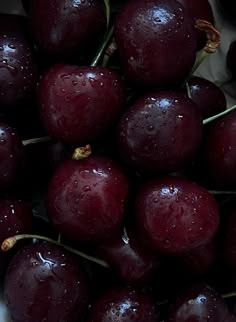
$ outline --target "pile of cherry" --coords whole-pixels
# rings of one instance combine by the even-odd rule
[[[129,0],[123,1],[80,0],[27,0],[22,2],[27,14],[23,16],[0,14],[0,235],[1,247],[0,258],[4,297],[12,322],[232,322],[236,320],[236,177],[236,107],[226,110],[226,99],[221,89],[208,80],[192,76],[198,65],[219,45],[220,35],[214,27],[214,18],[208,0]],[[226,18],[236,20],[236,7],[234,2],[225,0],[217,2]],[[227,58],[227,64],[232,73],[232,79],[236,79],[236,43],[232,43]]]

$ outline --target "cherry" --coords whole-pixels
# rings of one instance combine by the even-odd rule
[[[24,153],[22,144],[18,136],[13,128],[6,123],[0,122],[0,191],[6,192],[16,186],[22,178],[22,171],[24,168]]]
[[[193,21],[188,12],[181,4],[173,0],[149,1],[133,0],[126,3],[118,15],[115,26],[115,39],[117,43],[123,69],[126,78],[134,85],[141,87],[153,86],[158,87],[177,85],[184,81],[194,64],[196,53],[196,32],[193,26]]]
[[[95,302],[92,306],[88,322],[117,322],[115,321],[124,322],[159,322],[159,316],[151,300],[148,296],[141,293],[131,288],[115,288],[109,290]]]
[[[120,278],[129,285],[142,285],[152,280],[159,267],[159,261],[157,257],[152,254],[149,254],[147,250],[142,247],[133,233],[125,231],[122,236],[116,236],[113,238],[108,240],[106,243],[99,245],[97,252],[102,255],[106,262],[110,264],[111,268],[115,271]]]
[[[56,229],[66,237],[71,240],[89,242],[97,242],[109,238],[119,231],[123,222],[125,213],[125,205],[128,195],[128,180],[118,165],[113,161],[107,158],[100,156],[91,156],[85,159],[77,161],[73,160],[64,161],[55,172],[49,184],[48,190],[47,205],[48,213]]]
[[[24,202],[20,200],[7,200],[2,199],[0,202],[0,241],[2,242],[10,236],[13,236],[20,233],[31,233],[32,229],[32,212],[29,206]],[[4,274],[7,266],[14,252],[10,252],[6,253],[0,252],[0,275]]]
[[[12,322],[43,322],[41,321],[54,322],[65,321],[76,322],[81,320],[87,308],[88,302],[88,288],[87,279],[83,271],[75,258],[61,248],[47,243],[36,243],[20,249],[11,262],[5,280],[5,297],[7,306],[10,312]]]
[[[40,51],[46,55],[60,57],[68,59],[75,57],[84,52],[88,52],[88,48],[92,46],[94,42],[104,29],[105,25],[105,17],[103,7],[100,1],[96,0],[73,1],[69,0],[54,0],[50,1],[46,0],[35,0],[31,2],[29,15],[31,31],[34,39]]]
[[[231,73],[233,79],[236,79],[236,41],[233,41],[230,45],[228,50],[226,58],[227,64],[227,66]]]
[[[234,270],[236,269],[236,233],[235,235],[236,229],[236,210],[234,202],[232,202],[227,208],[224,213],[224,223],[221,234],[222,235],[223,255],[224,263],[226,264],[227,268],[231,268],[229,269]]]
[[[189,94],[191,98],[196,104],[198,108],[204,119],[217,114],[225,110],[226,108],[226,99],[223,91],[217,86],[212,82],[206,79],[199,77],[195,77],[190,78],[188,82],[189,90]]]
[[[118,139],[117,139],[120,156],[127,164],[142,172],[155,173],[170,172],[180,170],[190,163],[194,157],[201,142],[203,126],[201,117],[194,102],[181,92],[165,90],[159,90],[145,95],[136,101],[127,111],[121,119],[118,128]]]
[[[235,142],[236,126],[236,111],[233,111],[228,114],[216,120],[208,126],[207,134],[205,140],[204,156],[203,156],[207,170],[208,175],[212,182],[219,187],[227,189],[236,186],[236,174],[234,170],[236,165],[236,147]]]
[[[197,1],[193,0],[178,0],[185,8],[189,10],[189,11],[195,19],[202,19],[210,22],[214,25],[214,18],[211,6],[208,1],[209,0],[201,0]],[[206,43],[206,37],[205,33],[198,30],[197,31],[198,50],[199,49],[201,49]]]
[[[37,79],[37,70],[36,59],[32,44],[29,39],[27,28],[27,22],[25,18],[17,15],[0,14],[0,111],[8,112],[13,110],[28,103],[33,96],[35,90]]]
[[[90,143],[103,135],[106,131],[112,127],[119,117],[125,106],[125,101],[123,85],[121,78],[117,73],[108,69],[101,67],[81,67],[66,65],[56,65],[47,72],[41,80],[39,88],[39,106],[43,123],[48,132],[57,139],[69,143],[82,145]]]
[[[228,318],[229,314],[227,306],[225,302],[215,290],[209,286],[205,284],[196,284],[183,291],[178,297],[175,301],[170,310],[169,319],[168,317],[167,322],[197,322],[201,321],[214,322],[229,322]]]
[[[217,232],[219,224],[219,212],[217,203],[211,194],[206,190],[200,186],[183,178],[170,176],[156,179],[146,183],[141,189],[137,195],[135,204],[136,222],[141,237],[154,249],[160,252],[168,254],[181,254],[189,252],[198,247],[203,246],[211,242]]]

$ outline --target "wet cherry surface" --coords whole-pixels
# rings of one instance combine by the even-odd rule
[[[194,19],[202,19],[210,22],[214,25],[214,18],[211,6],[208,0],[197,0],[199,1],[193,0],[178,0],[185,8],[189,10],[192,15]],[[198,30],[197,31],[198,50],[199,49],[201,49],[206,43],[206,38],[205,33]]]
[[[236,111],[232,111],[231,113],[222,117],[210,124],[208,129],[207,134],[205,141],[205,150],[204,155],[205,165],[207,169],[207,172],[211,180],[211,182],[215,184],[215,186],[223,188],[228,189],[236,187],[236,174],[234,170],[236,165],[236,147],[235,143],[236,125]]]
[[[12,188],[19,182],[22,177],[22,171],[24,168],[24,153],[22,144],[17,134],[14,129],[7,124],[0,121],[0,190],[5,192],[11,188]]]
[[[141,189],[136,198],[136,203],[135,208],[137,225],[140,235],[152,248],[160,252],[168,254],[182,254],[190,251],[198,247],[208,244],[214,237],[218,229],[219,223],[219,213],[218,206],[214,198],[208,191],[194,183],[180,177],[170,177],[158,178],[146,183]]]
[[[37,70],[36,59],[33,47],[30,41],[27,29],[27,22],[25,18],[20,16],[3,14],[1,12],[0,17],[0,111],[8,112],[11,110],[28,103],[34,94],[37,80]]]
[[[178,297],[172,306],[170,312],[169,317],[166,321],[170,322],[229,322],[228,318],[229,316],[227,305],[217,292],[206,284],[198,284],[190,287],[186,290],[181,293]]]
[[[45,74],[40,83],[39,92],[39,106],[43,123],[49,133],[59,140],[72,144],[79,144],[81,145],[90,143],[100,137],[110,129],[119,118],[125,106],[125,99],[123,85],[121,78],[116,72],[102,67],[80,67],[68,65],[56,65]]]
[[[201,142],[203,126],[202,125],[202,118],[197,110],[196,104],[184,94],[180,92],[164,90],[152,92],[140,98],[132,105],[122,117],[118,127],[117,140],[120,157],[129,165],[137,169],[142,172],[153,173],[173,172],[181,169],[191,162],[194,157]]]
[[[125,211],[125,204],[127,200],[129,187],[128,180],[118,165],[110,159],[94,155],[82,160],[77,161],[71,160],[65,161],[55,172],[50,182],[48,190],[47,205],[49,215],[56,229],[69,239],[80,241],[85,241],[96,242],[111,237],[120,230],[124,219]]]
[[[196,104],[200,113],[201,113],[204,119],[217,114],[225,110],[226,108],[226,98],[223,91],[217,86],[213,83],[206,79],[194,76],[188,82],[189,89],[189,93],[191,98]]]
[[[147,296],[131,288],[116,288],[110,290],[97,300],[93,306],[89,317],[88,322],[150,322],[160,322],[159,318],[155,308],[150,298]]]
[[[182,83],[193,66],[195,60],[196,50],[196,33],[194,28],[192,18],[178,1],[171,0],[151,1],[133,0],[126,3],[117,18],[115,28],[115,39],[117,43],[124,73],[127,79],[133,84],[140,87],[147,86],[156,87],[169,86]]]
[[[56,57],[71,58],[77,56],[81,53],[89,50],[94,41],[105,28],[105,17],[102,4],[97,0],[85,0],[81,1],[73,0],[50,0],[36,0],[31,3],[29,16],[32,35],[40,51],[48,55]]]
[[[51,322],[59,322],[64,321],[77,322],[81,320],[87,308],[88,302],[88,292],[87,279],[84,272],[81,268],[76,259],[61,248],[45,243],[38,243],[22,248],[16,255],[12,261],[7,272],[5,287],[5,296],[7,305],[11,313],[12,322],[40,322],[44,321]]]

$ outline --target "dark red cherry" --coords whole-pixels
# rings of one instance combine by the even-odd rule
[[[73,143],[81,145],[90,143],[103,135],[107,130],[111,128],[118,119],[125,106],[125,102],[123,84],[119,75],[115,72],[102,67],[81,67],[66,65],[56,65],[45,74],[40,83],[39,90],[39,106],[43,123],[48,132],[57,139],[69,143]]]
[[[127,79],[134,85],[142,87],[159,86],[159,87],[175,85],[182,83],[191,70],[195,60],[196,52],[196,33],[193,24],[192,18],[188,12],[181,4],[174,0],[157,0],[153,1],[133,0],[126,3],[118,15],[115,26],[115,38],[118,48],[124,73]]]
[[[200,113],[202,114],[203,118],[207,118],[214,115],[218,114],[226,109],[226,99],[223,91],[217,86],[212,82],[206,79],[194,76],[188,82],[189,90],[189,94],[191,98],[196,104]]]
[[[20,200],[6,200],[2,199],[0,202],[0,242],[3,242],[7,238],[13,236],[17,234],[30,233],[32,232],[32,220],[33,216],[32,211],[28,205],[24,202]],[[5,273],[6,268],[10,259],[14,254],[13,250],[6,253],[0,252],[0,276]]]
[[[214,263],[215,265],[217,251],[216,247],[213,243],[209,243],[211,244],[201,246],[197,248],[192,250],[192,251],[181,256],[176,257],[174,263],[175,267],[183,274],[187,275],[191,277],[196,277],[205,275],[213,266]]]
[[[127,111],[122,117],[118,127],[118,146],[120,157],[129,165],[140,171],[151,173],[173,172],[181,169],[191,162],[194,157],[201,142],[203,126],[201,117],[194,102],[184,94],[180,92],[165,90],[161,90],[147,94],[136,101]]]
[[[190,287],[182,292],[175,301],[171,307],[169,317],[167,322],[217,322],[229,322],[228,318],[229,314],[228,309],[226,304],[219,294],[212,288],[205,284],[197,284]]]
[[[0,111],[8,112],[18,107],[28,103],[34,94],[37,80],[37,69],[35,56],[32,44],[29,39],[27,28],[27,22],[25,18],[21,16],[4,14],[0,14]]]
[[[136,220],[137,226],[141,237],[154,249],[163,253],[170,254],[181,254],[189,252],[196,248],[207,244],[212,241],[218,229],[219,223],[219,212],[217,203],[211,194],[206,190],[200,186],[183,178],[172,176],[155,179],[146,183],[141,189],[136,198],[135,206]]]
[[[160,322],[159,316],[149,296],[143,294],[131,288],[115,288],[108,291],[95,302],[92,306],[90,314],[87,322],[133,322]]]
[[[208,0],[197,0],[199,1],[193,0],[177,0],[187,9],[188,9],[191,14],[194,18],[194,20],[197,19],[202,19],[210,22],[214,25],[214,18],[211,6]],[[198,50],[199,49],[201,49],[206,43],[206,35],[205,33],[198,30],[197,31]]]
[[[86,159],[77,161],[71,160],[65,161],[55,172],[50,182],[48,190],[47,205],[49,215],[56,229],[65,236],[70,239],[78,241],[85,241],[96,242],[109,238],[119,231],[123,222],[125,213],[125,205],[128,195],[128,180],[118,165],[113,161],[107,158],[99,156],[91,156]]]
[[[150,253],[142,246],[133,233],[125,231],[123,235],[112,237],[114,238],[110,239],[103,244],[99,245],[97,252],[109,263],[112,268],[121,279],[123,281],[130,285],[136,284],[141,285],[151,281],[157,271],[159,267],[159,261],[157,257]]]
[[[227,66],[231,73],[234,80],[236,79],[236,40],[232,42],[229,47],[226,58]]]
[[[4,292],[7,306],[10,313],[12,322],[40,322],[44,321],[51,322],[58,322],[65,321],[76,322],[81,321],[88,305],[88,288],[87,279],[83,271],[75,258],[64,250],[51,244],[43,243],[37,243],[23,248],[17,253],[11,262],[6,275]]]
[[[103,3],[98,0],[86,0],[82,1],[72,0],[34,0],[31,4],[29,13],[30,25],[33,37],[40,51],[47,55],[66,58],[74,57],[85,51],[88,51],[88,48],[92,46],[105,27],[105,17]]]
[[[204,160],[204,164],[206,168],[208,175],[213,183],[219,187],[223,188],[228,189],[236,187],[236,174],[235,170],[236,164],[236,147],[235,143],[236,127],[236,111],[232,111],[232,112],[222,117],[210,124],[208,129],[205,141]]]
[[[224,213],[224,224],[221,233],[222,236],[222,240],[221,244],[223,247],[223,255],[224,263],[226,264],[227,268],[229,268],[234,271],[236,268],[236,211],[235,202],[234,200],[227,208]]]
[[[14,129],[6,123],[0,122],[0,192],[6,192],[14,187],[18,184],[22,177],[22,173],[24,168],[24,154],[23,147],[22,143]]]

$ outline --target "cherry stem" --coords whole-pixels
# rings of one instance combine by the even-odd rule
[[[52,138],[48,136],[43,137],[36,138],[24,140],[23,139],[22,143],[24,146],[36,144],[41,143],[48,142],[52,140]]]
[[[114,39],[114,37],[111,42],[107,48],[106,47],[105,53],[102,64],[103,67],[107,66],[108,63],[111,56],[115,53],[117,49],[117,45]]]
[[[226,115],[232,111],[236,109],[236,105],[233,106],[220,113],[208,118],[204,120],[203,121],[203,125],[207,124],[221,117],[222,116]]]
[[[200,55],[195,62],[195,63],[190,74],[190,78],[191,77],[202,63],[210,54],[208,52],[204,51],[202,51]]]
[[[229,293],[224,294],[221,296],[225,299],[229,298],[236,297],[236,292],[231,292]]]
[[[236,191],[223,191],[209,190],[210,193],[214,195],[235,195],[236,193]]]
[[[86,147],[82,147],[76,148],[73,154],[72,159],[74,160],[78,160],[76,161],[84,159],[90,156],[91,154],[91,146],[89,145],[84,146]]]
[[[5,239],[1,245],[1,250],[5,252],[9,251],[12,247],[13,248],[17,241],[28,239],[33,239],[42,240],[53,244],[61,247],[72,253],[73,253],[87,260],[95,263],[101,266],[108,268],[109,266],[106,262],[102,260],[86,254],[73,248],[63,244],[58,241],[52,239],[44,236],[27,234],[19,234],[21,235],[16,235],[12,237]]]
[[[106,10],[106,14],[107,24],[107,28],[108,28],[110,21],[110,0],[104,0],[104,2]]]
[[[92,67],[97,66],[106,48],[112,37],[114,29],[114,27],[111,27],[110,30],[108,30],[101,45],[100,46],[91,64]]]

